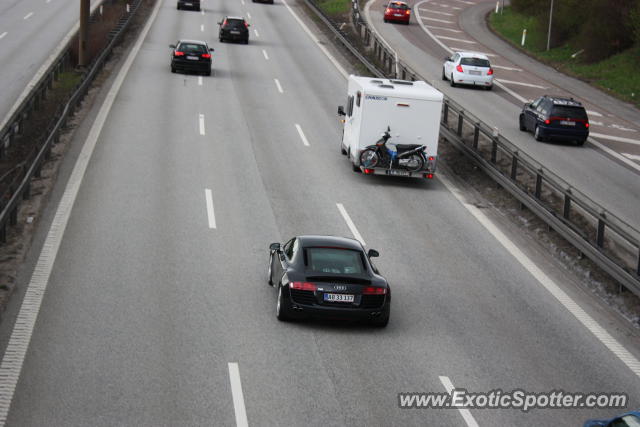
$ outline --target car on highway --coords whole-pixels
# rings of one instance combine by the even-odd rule
[[[274,0],[252,0],[253,3],[260,2],[258,3],[263,3],[274,4]]]
[[[525,103],[519,117],[519,130],[533,132],[537,141],[551,140],[574,141],[581,147],[589,136],[589,122],[586,110],[581,103],[572,98],[556,97],[544,95],[529,103]]]
[[[342,237],[311,235],[295,236],[284,244],[272,243],[269,248],[270,252],[268,274],[268,284],[277,288],[276,316],[280,320],[290,320],[299,318],[318,317],[334,319],[366,321],[376,326],[385,327],[389,321],[391,296],[389,284],[372,262],[371,258],[379,256],[378,251],[371,249],[366,251],[361,243],[357,240]]]
[[[385,23],[390,22],[399,22],[408,25],[410,24],[411,9],[406,2],[393,0],[389,2],[385,9],[383,18]]]
[[[177,3],[177,9],[179,10],[187,8],[190,9],[198,11],[202,10],[201,9],[200,0],[178,0]]]
[[[219,42],[232,41],[238,41],[248,45],[249,41],[249,29],[250,24],[242,17],[230,16],[226,16],[222,21],[218,22],[220,27],[219,32]]]
[[[484,87],[487,90],[492,90],[493,84],[494,72],[492,68],[488,57],[484,54],[473,52],[456,52],[450,57],[446,57],[442,70],[442,80],[449,80],[452,87],[454,87],[458,84]]]
[[[215,50],[209,47],[207,43],[203,41],[193,40],[180,40],[169,46],[172,50],[171,55],[171,72],[174,73],[178,71],[191,72],[198,72],[203,73],[208,76],[211,75],[212,59],[211,53]]]
[[[615,417],[610,419],[600,420],[596,420],[594,419],[586,421],[583,426],[586,427],[640,427],[640,411],[632,411]]]

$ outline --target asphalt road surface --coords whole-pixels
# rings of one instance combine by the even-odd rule
[[[640,228],[640,138],[639,114],[636,108],[614,99],[576,79],[570,78],[527,57],[489,32],[484,23],[486,13],[496,6],[495,0],[454,0],[447,2],[432,0],[408,1],[414,10],[409,26],[383,22],[384,0],[375,0],[367,3],[365,17],[399,57],[438,88],[487,123],[494,127],[516,145],[607,209],[636,228]],[[534,99],[544,94],[572,96],[584,103],[590,117],[590,137],[586,146],[578,148],[569,143],[537,143],[531,134],[518,131],[518,116],[525,101]],[[492,92],[466,87],[451,88],[448,81],[441,81],[443,58],[459,50],[476,51],[488,54],[494,68],[496,84]]]
[[[79,19],[79,0],[3,0],[0,4],[0,64],[0,83],[0,120],[4,119],[25,88],[31,81],[41,67]],[[93,0],[91,5],[98,4],[100,0]]]
[[[15,426],[142,426],[243,425],[244,410],[249,425],[332,426],[355,425],[501,426],[580,425],[584,419],[620,412],[615,410],[472,410],[468,415],[454,409],[399,409],[398,392],[445,392],[449,384],[477,391],[524,389],[529,391],[624,392],[630,395],[629,407],[638,407],[639,377],[561,303],[476,219],[475,210],[461,203],[441,180],[423,181],[356,175],[339,151],[340,128],[334,110],[346,97],[346,80],[299,24],[282,0],[271,6],[231,0],[204,3],[204,13],[177,11],[174,2],[165,0],[118,94],[90,159],[53,266],[6,425]],[[318,322],[281,323],[275,319],[276,293],[266,282],[269,243],[304,233],[354,235],[337,206],[341,203],[366,245],[382,252],[377,265],[393,286],[391,322],[386,329]],[[206,39],[214,48],[214,77],[169,73],[169,44],[180,38]],[[534,256],[544,271],[620,341],[637,358],[636,339],[624,337],[624,327],[571,285],[564,272],[542,256]],[[215,23],[225,14],[246,16],[252,25],[250,45],[218,43]],[[0,326],[0,339],[5,344],[13,326],[7,319]],[[41,230],[31,258],[37,258],[45,230]],[[30,271],[24,271],[18,281],[30,282]]]

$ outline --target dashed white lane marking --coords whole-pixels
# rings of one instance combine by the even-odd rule
[[[336,203],[336,205],[351,232],[355,239],[361,242],[362,245],[365,246],[365,242],[356,227],[343,205],[340,203]]]
[[[236,421],[236,427],[248,427],[248,422],[242,388],[238,363],[230,362],[228,365],[229,375]]]
[[[269,60],[269,57],[266,51],[266,50],[263,49],[262,52],[265,59],[265,60]]]
[[[201,11],[201,15],[205,16],[203,15],[205,15],[205,11],[203,8]]]
[[[4,38],[8,33],[9,32],[2,32],[4,33],[0,34],[0,39]]]
[[[425,17],[421,17],[421,19],[426,20],[438,22],[443,23],[453,24],[454,23],[453,21],[449,21],[435,18]]]
[[[595,126],[604,126],[604,123],[603,122],[590,120],[590,122],[589,120],[590,125]]]
[[[456,41],[466,43],[476,44],[478,42],[469,40],[455,38],[446,36],[435,36],[441,39]]]
[[[204,136],[205,134],[205,119],[204,114],[199,114],[199,131],[200,135]]]
[[[614,129],[626,132],[637,132],[637,130],[635,129],[624,127],[624,126],[613,123],[614,124],[609,125],[609,127]]]
[[[640,362],[623,346],[590,316],[545,273],[513,242],[476,206],[466,202],[463,195],[442,173],[439,178],[447,188],[454,196],[515,259],[570,313],[631,370],[636,376],[640,377]]]
[[[624,156],[632,160],[640,161],[640,155],[636,155],[627,153],[622,153]]]
[[[305,146],[310,146],[310,145],[300,125],[299,124],[295,124],[295,126],[302,141]]]
[[[502,69],[510,71],[513,71],[522,72],[523,70],[519,68],[510,67],[494,65],[490,65],[492,66],[492,68],[498,69]]]
[[[593,137],[604,139],[607,139],[615,141],[620,142],[636,145],[640,145],[640,140],[633,139],[615,136],[597,133],[594,133],[590,132],[589,135]]]
[[[594,116],[601,117],[604,115],[600,113],[599,112],[590,110],[586,110],[588,114]]]
[[[50,3],[51,0],[46,0],[45,3],[48,3],[46,4]]]
[[[349,74],[335,58],[329,52],[321,43],[320,41],[302,20],[298,16],[291,8],[288,4],[286,0],[282,0],[282,2],[288,10],[311,39],[315,44],[319,48],[338,70],[342,75],[343,77],[348,78]],[[370,3],[366,4],[369,5]]]
[[[501,79],[497,79],[499,82],[508,84],[524,86],[528,87],[544,89],[548,89],[548,87],[543,86],[529,83],[513,81],[509,80]]]
[[[203,85],[203,78],[202,76],[198,76],[198,85],[201,86]]]
[[[245,1],[243,0],[241,0],[241,4],[244,5],[245,5]]]
[[[462,33],[463,31],[461,30],[449,28],[444,27],[434,26],[429,25],[428,27],[431,29],[441,30],[445,30],[458,33]]]
[[[256,37],[259,37],[259,34],[257,29],[254,29],[254,34],[255,32]]]
[[[478,427],[478,424],[473,417],[468,409],[464,408],[457,408],[460,413],[465,421],[468,427]],[[447,392],[451,394],[455,388],[450,379],[446,376],[438,376],[441,382],[447,391]]]
[[[498,55],[494,54],[490,54],[490,53],[476,51],[474,50],[475,53],[477,53],[490,57],[495,57]],[[450,49],[454,51],[463,52],[465,52],[469,50],[464,48],[459,48],[451,47]]]
[[[429,9],[421,8],[420,10],[421,12],[425,12],[442,15],[450,16],[454,16],[452,13],[444,12],[437,11]]]
[[[27,20],[34,15],[34,12],[31,12],[29,13],[22,18],[25,20]]]
[[[17,383],[19,379],[44,295],[46,291],[51,273],[69,218],[84,176],[101,132],[112,106],[128,72],[156,18],[162,2],[157,2],[150,17],[126,59],[106,97],[91,128],[75,164],[55,214],[28,286],[0,366],[0,427],[5,425]]]
[[[212,194],[211,189],[205,189],[205,198],[207,214],[208,221],[208,225],[210,229],[216,229],[216,223],[214,209]]]
[[[456,0],[456,1],[466,4],[470,5],[474,5],[475,3],[463,0]]]
[[[202,23],[200,27],[201,32],[204,32],[204,26]]]
[[[251,16],[251,15],[248,11],[247,14],[248,19],[252,19]]]
[[[281,85],[278,79],[274,79],[275,85],[276,83],[277,88],[280,93],[283,93],[283,90]]]

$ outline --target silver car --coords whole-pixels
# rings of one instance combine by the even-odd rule
[[[493,80],[494,74],[487,56],[483,54],[472,52],[457,52],[451,57],[447,57],[443,66],[442,75],[442,80],[449,80],[452,87],[454,87],[458,84],[463,85],[471,85],[484,87],[487,90],[491,90],[493,86]]]

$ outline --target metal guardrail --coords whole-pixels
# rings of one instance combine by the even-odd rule
[[[473,161],[489,176],[548,225],[627,289],[640,297],[640,232],[573,187],[566,181],[521,150],[490,126],[484,123],[445,95],[441,124],[441,136],[453,144]],[[406,80],[420,80],[427,81],[395,55],[367,24],[360,12],[358,0],[352,0],[352,21],[364,49],[373,55],[379,67],[367,61],[366,68],[375,67],[373,75]],[[348,39],[312,0],[305,0],[325,23],[339,36],[339,40],[352,52],[355,48]],[[359,59],[365,57],[361,54],[355,56]]]
[[[109,42],[97,57],[89,65],[68,101],[64,106],[58,109],[42,143],[38,145],[21,168],[22,173],[15,177],[3,196],[0,214],[0,242],[6,242],[7,225],[17,225],[19,203],[21,199],[26,199],[30,197],[31,182],[32,178],[39,177],[44,162],[49,156],[53,144],[57,142],[69,118],[82,101],[95,77],[100,71],[137,11],[143,0],[133,0],[130,5],[129,12],[125,12],[108,36]],[[65,65],[68,61],[71,46],[69,45],[58,57],[36,85],[0,132],[0,158],[6,148],[21,131],[23,124],[46,96],[48,91],[53,88],[53,83],[64,70]]]

